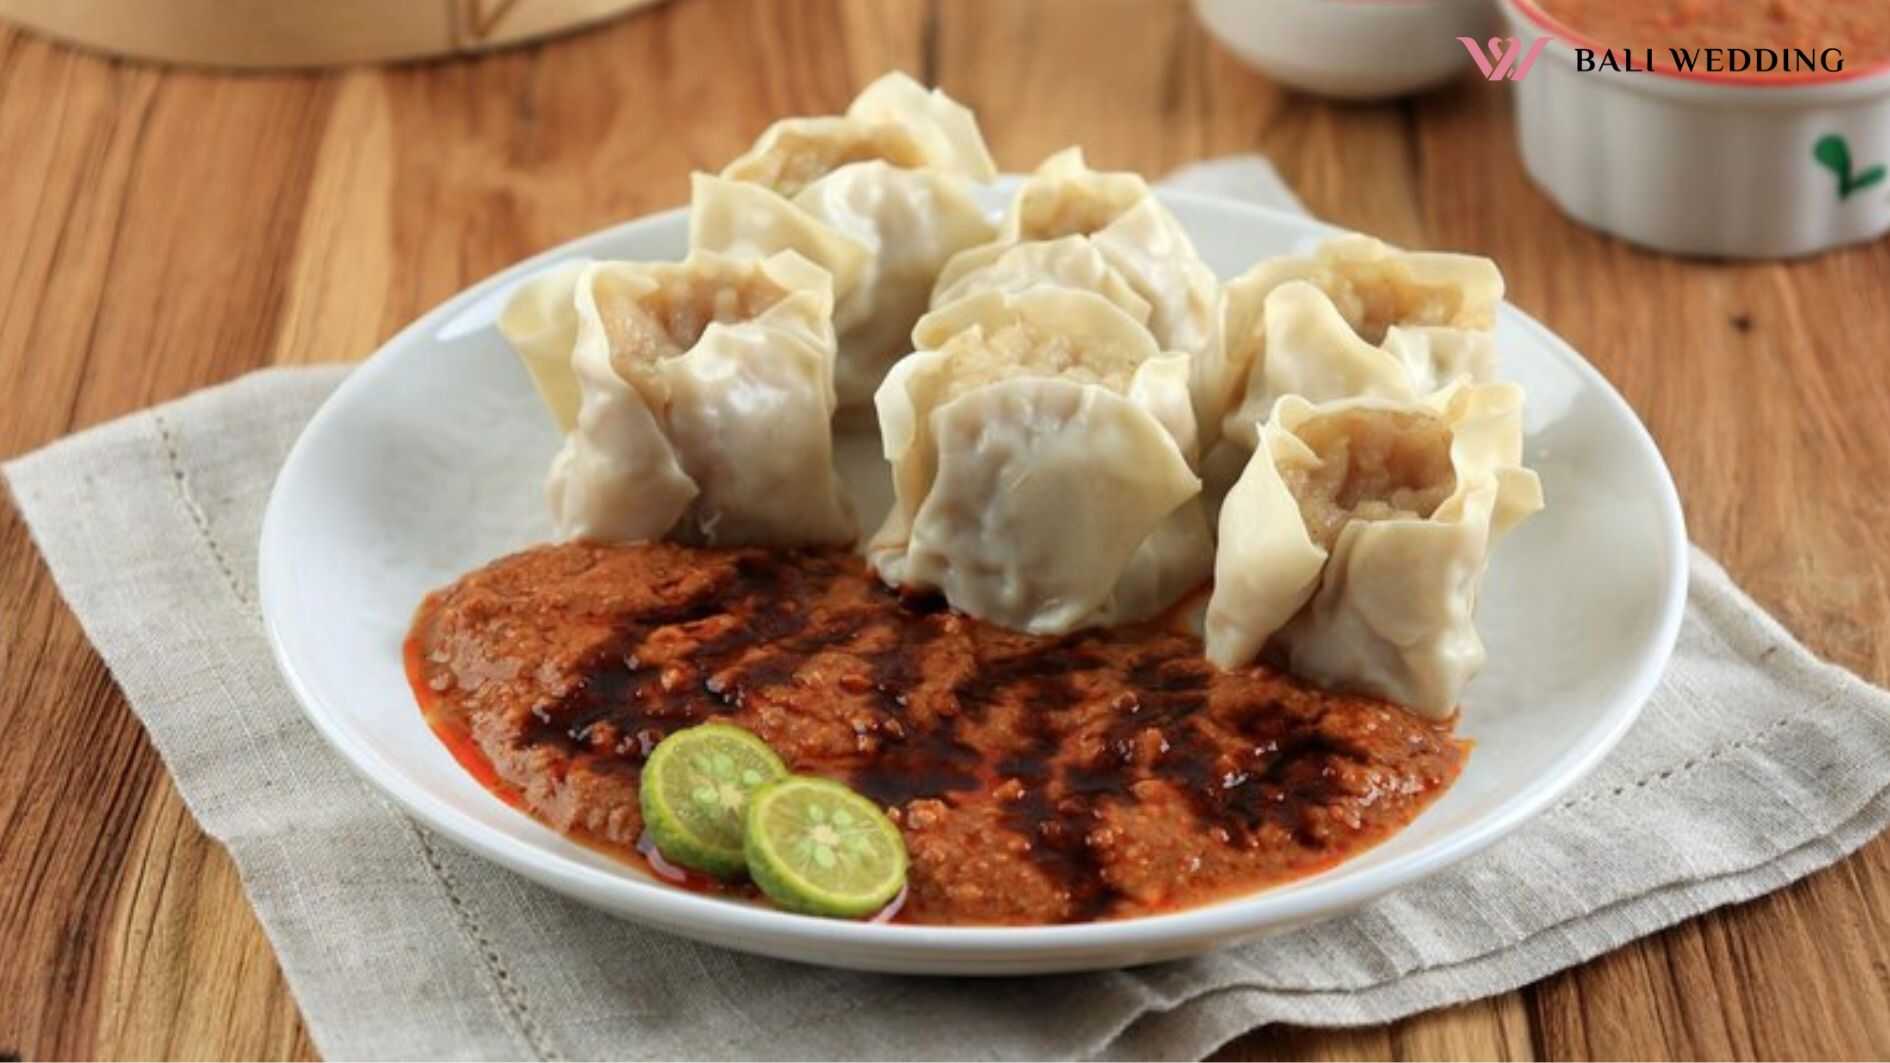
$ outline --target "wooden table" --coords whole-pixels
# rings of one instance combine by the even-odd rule
[[[1504,266],[1515,302],[1560,331],[1603,370],[1647,420],[1674,466],[1693,536],[1814,648],[1880,683],[1890,678],[1890,427],[1890,244],[1790,264],[1722,265],[1651,256],[1567,222],[1524,179],[1512,138],[1506,88],[1473,81],[1405,105],[1333,106],[1281,91],[1209,42],[1182,3],[1123,0],[680,0],[596,32],[479,59],[317,75],[231,76],[123,65],[0,28],[0,379],[9,383],[0,454],[9,454],[258,367],[362,357],[413,317],[505,264],[594,228],[685,200],[687,173],[726,161],[776,116],[838,110],[863,82],[893,66],[939,83],[978,109],[999,162],[1016,171],[1073,142],[1098,165],[1159,174],[1186,160],[1238,151],[1266,151],[1317,214],[1404,244],[1489,253]],[[0,528],[0,1052],[27,1056],[312,1056],[313,1048],[225,853],[198,831],[112,681],[57,595],[19,519],[8,509]],[[1890,842],[1880,839],[1843,863],[1763,900],[1700,918],[1514,993],[1372,1030],[1259,1030],[1228,1047],[1229,1056],[1426,1057],[1858,1056],[1890,1052]]]

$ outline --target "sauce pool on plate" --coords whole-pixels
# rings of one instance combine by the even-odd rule
[[[846,551],[715,550],[666,544],[600,545],[573,543],[534,548],[500,560],[431,595],[418,611],[407,647],[409,677],[428,721],[462,765],[490,790],[556,828],[679,886],[753,900],[756,890],[685,871],[646,851],[637,784],[643,761],[668,733],[711,720],[731,723],[765,739],[793,772],[840,780],[888,811],[911,854],[906,892],[878,917],[925,924],[1035,924],[1132,917],[1199,905],[1322,871],[1397,832],[1456,780],[1467,750],[1449,729],[1373,699],[1317,691],[1262,666],[1223,672],[1204,661],[1198,639],[1157,623],[1047,637],[1010,632],[948,611],[937,598],[901,597]]]

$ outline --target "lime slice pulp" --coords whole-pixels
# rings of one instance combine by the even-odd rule
[[[727,724],[705,724],[672,733],[656,746],[642,770],[639,795],[646,831],[660,853],[671,862],[723,878],[737,877],[747,868],[742,838],[745,808],[754,791],[788,774],[782,761],[762,740],[746,730]]]
[[[745,827],[745,850],[750,875],[763,892],[783,908],[810,914],[853,918],[871,915],[889,903],[906,883],[907,855],[901,833],[875,803],[834,781],[804,776],[790,776],[762,787],[750,796]]]

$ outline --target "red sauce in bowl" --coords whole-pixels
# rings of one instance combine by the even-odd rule
[[[1867,0],[1518,0],[1518,6],[1567,43],[1597,53],[1612,52],[1614,64],[1671,75],[1732,82],[1783,83],[1851,79],[1890,69],[1890,4]]]

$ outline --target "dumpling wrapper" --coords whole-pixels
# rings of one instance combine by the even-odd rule
[[[1199,356],[1216,343],[1218,283],[1171,212],[1161,204],[1140,174],[1091,170],[1080,148],[1070,147],[1050,157],[1023,183],[991,243],[964,251],[945,266],[933,299],[934,309],[947,305],[951,300],[986,290],[1018,290],[1023,278],[1096,292],[1144,322],[1161,348]],[[1104,269],[1086,263],[1074,269],[1072,243],[1089,245]],[[1149,307],[1143,314],[1121,292],[1125,287]],[[1015,249],[1045,244],[1055,247],[1020,257]]]
[[[1147,618],[1205,580],[1212,562],[1211,538],[1185,451],[1193,438],[1185,355],[1162,353],[1135,320],[1093,292],[1040,287],[1019,293],[986,293],[929,315],[914,329],[917,353],[896,365],[876,395],[885,457],[893,465],[895,501],[885,523],[869,542],[868,559],[892,585],[939,589],[956,609],[1014,629],[1046,634]]]
[[[1523,392],[1513,384],[1453,385],[1414,403],[1364,397],[1317,405],[1296,397],[1281,398],[1260,434],[1261,445],[1221,507],[1215,581],[1205,620],[1208,657],[1230,669],[1251,662],[1269,638],[1276,639],[1292,672],[1319,684],[1383,697],[1432,718],[1447,717],[1486,657],[1473,615],[1493,542],[1544,505],[1540,480],[1521,465]],[[1345,481],[1388,475],[1396,490],[1344,503],[1312,486],[1322,474]],[[1441,433],[1448,451],[1432,455],[1429,467],[1409,456],[1381,458],[1403,446],[1422,448],[1424,433]],[[1365,436],[1408,431],[1419,443],[1375,443]],[[1413,480],[1385,469],[1414,462],[1427,473]],[[1442,496],[1428,512],[1409,511],[1410,499]],[[1356,462],[1382,460],[1386,467],[1362,469]],[[1307,442],[1325,435],[1323,450]],[[1326,469],[1326,462],[1354,463]]]
[[[1281,472],[1316,467],[1319,457],[1293,434],[1273,425],[1261,429],[1260,449],[1245,466],[1220,505],[1213,589],[1204,622],[1207,657],[1222,668],[1238,667],[1253,660],[1265,644],[1315,593],[1328,553],[1311,539],[1295,498]]]
[[[728,164],[720,173],[724,178],[762,185],[791,198],[823,176],[849,163],[879,159],[905,169],[929,169],[987,183],[998,173],[973,112],[939,89],[928,90],[904,72],[892,71],[873,81],[853,100],[844,115],[783,118],[768,127],[750,150]]]
[[[994,230],[971,194],[971,182],[989,180],[997,172],[971,112],[937,90],[928,91],[897,72],[875,81],[853,102],[845,116],[785,119],[770,127],[752,150],[725,167],[720,176],[697,174],[692,182],[690,247],[736,255],[763,255],[794,249],[833,274],[838,352],[834,376],[841,408],[866,407],[890,364],[910,351],[909,333],[926,308],[940,268],[958,251],[990,240]]]
[[[1153,309],[1086,236],[1072,235],[1055,239],[1012,244],[992,243],[958,253],[940,275],[930,301],[933,309],[945,308],[957,300],[986,292],[1016,293],[1041,285],[1077,289],[1100,295],[1146,327]]]
[[[560,267],[522,287],[501,317],[501,328],[521,354],[567,435],[548,475],[547,492],[560,537],[643,542],[665,537],[714,545],[835,545],[857,539],[858,525],[832,468],[833,348],[831,279],[826,272],[792,251],[748,261],[698,251],[681,263],[606,262]],[[555,338],[572,336],[565,361],[555,358]],[[568,418],[554,397],[574,395],[578,405]]]
[[[1293,393],[1316,403],[1361,396],[1414,399],[1458,380],[1487,384],[1496,371],[1493,328],[1505,287],[1499,269],[1487,258],[1458,254],[1402,251],[1367,236],[1348,235],[1325,242],[1311,256],[1289,256],[1263,261],[1222,289],[1218,346],[1197,362],[1194,383],[1197,416],[1210,440],[1225,436],[1249,454],[1257,447],[1258,427],[1279,397]]]
[[[919,352],[941,349],[962,333],[978,328],[989,334],[1010,326],[1040,344],[1029,351],[1065,359],[1067,371],[1080,376],[1096,377],[1098,365],[1115,369],[1120,377],[1128,369],[1126,396],[1155,417],[1191,464],[1199,448],[1191,405],[1185,400],[1188,375],[1186,355],[1162,351],[1147,332],[1125,327],[1126,313],[1086,291],[1048,287],[1035,287],[1016,292],[991,291],[957,300],[924,316],[912,330],[912,343]],[[1003,355],[984,354],[985,370],[1003,374],[1014,367],[1003,365]]]
[[[578,320],[573,300],[578,278],[593,262],[588,259],[578,259],[560,264],[523,282],[510,296],[497,321],[497,326],[524,364],[560,431],[569,432],[576,422],[580,401],[577,379],[571,367],[571,355],[576,339]]]
[[[989,238],[991,226],[963,180],[929,171],[900,170],[878,161],[850,165],[811,185],[795,198],[795,205],[870,251],[866,273],[836,308],[836,325],[841,331],[836,383],[842,407],[867,405],[890,365],[911,351],[910,336],[915,323],[926,311],[938,272],[956,252]]]
[[[762,185],[741,182],[698,172],[691,177],[690,248],[741,258],[762,258],[789,249],[828,271],[837,301],[867,288],[874,269],[874,249]],[[835,328],[857,323],[842,316]]]

